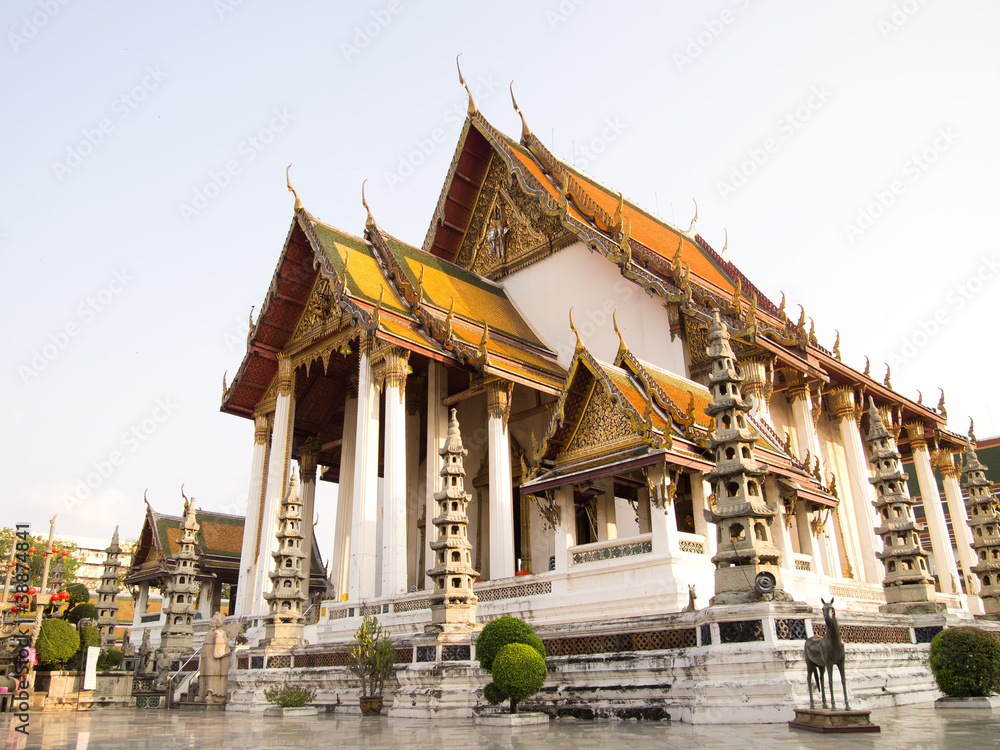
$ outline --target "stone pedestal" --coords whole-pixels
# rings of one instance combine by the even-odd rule
[[[508,713],[479,715],[475,717],[475,724],[479,725],[499,727],[516,727],[534,725],[547,725],[551,719],[547,714],[539,712],[522,713],[512,714]]]
[[[870,711],[840,711],[824,709],[796,709],[795,711],[795,720],[788,722],[789,728],[824,733],[881,732],[880,726],[870,723]]]

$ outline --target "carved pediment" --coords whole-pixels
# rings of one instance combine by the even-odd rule
[[[496,279],[520,269],[551,252],[555,241],[565,231],[556,215],[543,210],[538,200],[525,194],[514,180],[510,180],[506,167],[501,159],[493,157],[477,201],[476,208],[456,259],[457,264],[483,276]]]
[[[321,273],[318,277],[294,332],[289,343],[293,345],[304,339],[313,339],[329,331],[340,327],[340,322],[342,311],[335,299],[328,281]]]
[[[577,426],[567,446],[557,457],[557,462],[571,461],[614,452],[632,444],[638,444],[642,442],[634,426],[626,414],[611,401],[604,386],[599,382],[596,382]]]

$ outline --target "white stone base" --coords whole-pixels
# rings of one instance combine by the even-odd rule
[[[949,697],[943,697],[935,700],[935,709],[969,708],[978,709],[996,710],[1000,709],[1000,696],[989,696],[987,697],[967,697],[963,698]]]
[[[514,727],[532,725],[548,724],[550,719],[547,714],[539,712],[522,713],[512,714],[508,713],[479,715],[475,717],[475,724],[487,726],[506,727]]]
[[[273,706],[264,710],[264,715],[271,717],[279,717],[288,718],[293,717],[314,716],[318,715],[318,708],[315,706],[289,707],[283,707]]]

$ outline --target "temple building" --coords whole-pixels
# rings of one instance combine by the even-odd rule
[[[314,518],[317,481],[337,483],[334,547],[316,552],[310,535],[304,535],[306,559],[329,556],[329,586],[314,637],[331,642],[354,630],[362,611],[375,611],[394,632],[418,632],[429,623],[444,546],[433,544],[441,512],[441,462],[451,412],[461,423],[469,485],[467,538],[472,550],[454,545],[462,571],[479,571],[475,589],[479,615],[525,612],[539,625],[595,621],[621,610],[639,616],[681,612],[694,585],[705,600],[817,603],[831,594],[843,610],[874,614],[887,604],[886,571],[883,541],[889,529],[874,508],[909,509],[872,485],[865,435],[886,433],[890,462],[913,462],[930,533],[929,549],[913,553],[930,610],[968,616],[984,612],[976,592],[963,587],[959,565],[974,565],[973,555],[956,559],[947,531],[962,497],[944,504],[934,481],[934,461],[963,451],[964,439],[948,429],[943,397],[937,407],[898,394],[888,381],[842,361],[838,340],[822,346],[804,309],[791,317],[698,234],[695,218],[686,229],[674,227],[558,159],[532,133],[522,113],[519,139],[502,134],[478,112],[470,92],[468,114],[423,245],[410,245],[382,228],[362,193],[368,219],[358,234],[329,225],[308,211],[297,194],[287,235],[256,320],[251,322],[245,357],[221,398],[223,412],[255,421],[254,444],[248,447],[250,501],[239,556],[235,614],[264,617],[279,539],[280,508],[297,461],[302,519]],[[142,541],[133,570],[140,570],[149,544]]]

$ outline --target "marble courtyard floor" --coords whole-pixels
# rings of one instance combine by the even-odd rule
[[[162,711],[111,709],[86,712],[53,712],[31,716],[29,739],[13,733],[13,725],[3,722],[7,735],[2,748],[43,748],[47,750],[208,750],[216,747],[237,750],[270,750],[274,748],[368,748],[372,750],[402,750],[406,748],[530,748],[596,750],[648,750],[668,748],[875,748],[910,750],[929,748],[962,749],[1000,747],[1000,722],[989,711],[970,709],[935,710],[932,704],[872,711],[872,721],[881,725],[881,734],[825,735],[789,730],[786,725],[697,725],[663,722],[558,720],[547,725],[508,729],[477,727],[472,720],[417,720],[328,715],[295,719],[266,718],[259,714],[229,713],[198,714]]]

